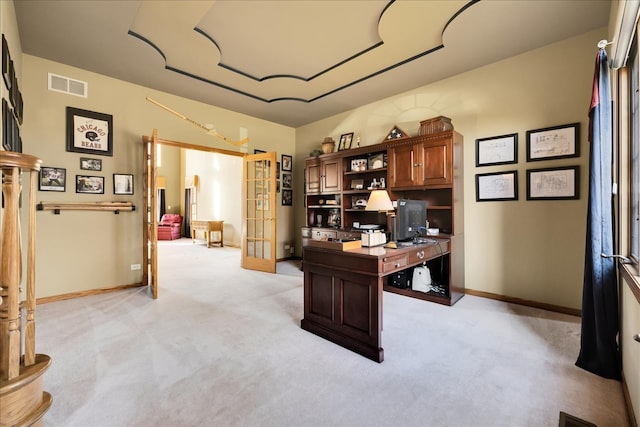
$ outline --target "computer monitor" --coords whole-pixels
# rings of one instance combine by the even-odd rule
[[[427,205],[425,201],[419,200],[399,199],[397,202],[397,220],[396,234],[395,238],[397,242],[407,241],[426,233],[427,209]]]

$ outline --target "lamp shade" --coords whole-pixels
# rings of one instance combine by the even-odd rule
[[[367,211],[375,211],[384,212],[393,211],[394,209],[392,202],[387,191],[385,190],[373,190],[370,195],[365,209]]]

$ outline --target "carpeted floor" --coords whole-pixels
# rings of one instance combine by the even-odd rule
[[[393,294],[384,293],[384,362],[380,365],[299,328],[303,310],[302,273],[297,262],[279,262],[277,275],[240,269],[240,250],[193,245],[189,239],[159,244],[159,300],[152,300],[143,288],[40,305],[37,311],[37,351],[52,356],[53,364],[45,376],[45,389],[53,395],[54,404],[45,417],[46,426],[445,426],[557,426],[561,410],[602,427],[628,427],[620,382],[603,379],[573,366],[579,350],[579,318],[467,295],[451,308]]]

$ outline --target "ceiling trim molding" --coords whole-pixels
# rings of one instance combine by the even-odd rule
[[[443,43],[415,55],[361,77],[311,98],[289,97],[280,97],[268,99],[246,91],[194,74],[182,69],[168,65],[166,57],[160,48],[143,36],[129,29],[128,34],[146,43],[159,53],[165,62],[165,69],[202,82],[266,103],[271,103],[279,101],[295,101],[305,103],[311,103],[328,96],[390,71],[401,66],[444,48]],[[261,77],[257,77],[241,70],[236,69],[220,62],[217,66],[257,82],[261,82],[275,78],[289,78],[309,82],[322,75],[354,59],[383,45],[382,41],[329,67],[310,77],[306,78],[301,76],[280,74]],[[472,6],[480,2],[482,0],[471,0],[453,14],[444,27],[441,34],[442,40],[446,30],[453,21]],[[213,38],[197,27],[193,29],[206,38],[221,52],[220,47]],[[389,7],[396,0],[392,0],[385,8],[378,19],[378,23]]]

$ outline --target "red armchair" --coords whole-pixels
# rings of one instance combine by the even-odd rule
[[[158,224],[157,236],[158,240],[170,240],[179,239],[181,235],[182,216],[178,214],[164,214]]]

